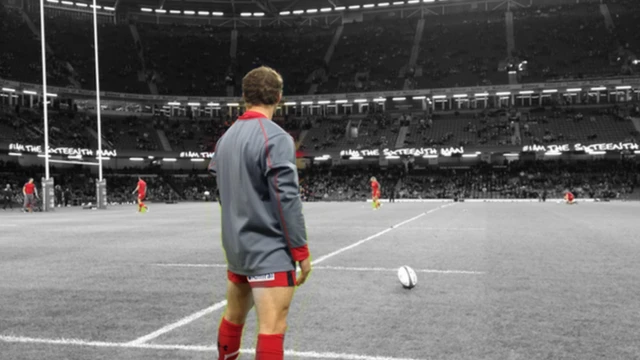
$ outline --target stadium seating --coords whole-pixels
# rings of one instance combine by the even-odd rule
[[[394,122],[388,114],[370,114],[364,117],[362,116],[324,118],[316,119],[314,126],[310,128],[303,142],[303,149],[316,150],[342,150],[348,148],[367,148],[365,149],[377,148],[381,146],[394,148],[397,139],[400,126],[397,122]],[[358,128],[356,137],[347,136],[347,126]]]
[[[571,164],[560,162],[548,162],[520,163],[500,169],[495,169],[488,165],[479,165],[466,169],[430,169],[426,171],[406,171],[400,168],[389,169],[383,174],[379,173],[380,169],[368,169],[348,167],[318,167],[302,172],[301,176],[302,192],[309,201],[334,200],[362,200],[370,196],[369,178],[373,175],[380,180],[382,187],[382,198],[388,198],[391,186],[396,188],[396,199],[459,198],[493,198],[497,199],[520,198],[538,198],[546,189],[548,198],[561,198],[567,190],[572,191],[579,198],[628,198],[636,192],[638,164],[631,162],[619,162],[602,160],[576,164]]]
[[[283,27],[269,27],[257,29],[241,29],[238,36],[237,65],[236,74],[244,74],[254,68],[263,65],[269,66],[280,72],[283,77],[285,94],[307,94],[311,84],[310,75],[316,70],[324,67],[324,57],[333,35],[335,29],[330,27],[316,27],[304,26],[299,28]],[[241,76],[237,77],[236,94],[241,95]]]
[[[0,50],[0,77],[7,79],[18,80],[38,84],[42,82],[41,51],[41,46],[39,40],[32,31],[23,19],[21,13],[16,9],[6,8],[0,3]],[[60,63],[48,53],[47,60],[48,79],[51,85],[64,86],[68,84],[66,77],[65,70]]]
[[[504,12],[475,12],[475,13],[427,17],[426,23],[422,39],[418,64],[422,69],[423,76],[417,78],[419,88],[435,88],[465,86],[474,86],[507,83],[506,72],[499,73],[498,69],[500,62],[507,57]]]
[[[229,74],[231,33],[229,29],[204,25],[193,26],[179,25],[159,25],[138,23],[137,26],[140,36],[147,69],[157,73],[153,77],[161,94],[176,95],[193,95],[197,96],[212,95],[226,95],[226,89],[225,77]]]
[[[516,57],[527,61],[528,74],[522,80],[530,82],[539,82],[554,79],[567,79],[617,75],[620,71],[620,67],[610,64],[610,56],[616,48],[615,35],[607,30],[604,18],[599,9],[598,4],[577,4],[530,10],[519,10],[514,13],[514,26],[516,49]]]
[[[621,65],[623,74],[634,74],[633,67],[630,62],[638,59],[638,53],[640,50],[640,36],[636,30],[638,22],[640,21],[640,5],[637,1],[629,0],[619,0],[614,3],[608,4],[612,19],[615,27],[614,31],[617,35],[618,39],[618,49],[616,52],[614,60]]]
[[[600,109],[570,110],[529,114],[528,119],[523,126],[523,144],[539,144],[563,142],[579,142],[583,143],[594,142],[616,142],[633,140],[637,139],[637,131],[633,126],[632,122],[619,115],[615,114],[613,109]]]
[[[346,24],[329,65],[329,81],[320,87],[320,93],[336,92],[373,91],[387,89],[402,89],[403,79],[398,78],[400,69],[408,63],[415,33],[417,20],[407,19],[399,19],[397,20],[380,20],[358,23]]]
[[[478,165],[465,169],[432,168],[427,170],[414,170],[411,165],[392,166],[384,171],[377,167],[345,167],[325,165],[315,165],[300,172],[301,195],[307,201],[362,201],[370,196],[369,178],[375,175],[382,185],[382,198],[388,198],[392,187],[396,189],[396,199],[458,198],[491,198],[498,199],[521,198],[537,198],[546,190],[548,198],[561,198],[566,190],[572,191],[579,198],[638,198],[638,180],[636,175],[640,169],[637,163],[628,161],[595,160],[590,162],[572,163],[554,161],[518,162],[502,168],[494,168],[489,165]],[[181,201],[212,200],[204,195],[206,191],[215,193],[215,179],[200,172],[186,171],[163,172],[159,175],[157,169],[150,168],[142,171],[149,186],[148,197],[150,201],[176,200]],[[52,175],[58,185],[70,189],[70,206],[90,202],[95,203],[95,174],[79,170],[65,171],[54,167]],[[117,174],[107,169],[105,173],[110,203],[126,203],[136,200],[130,195],[141,169],[120,169]],[[0,159],[0,184],[11,184],[19,197],[19,190],[29,177],[39,178],[43,171],[42,167],[21,167],[15,163],[4,164]]]
[[[236,58],[231,57],[231,29],[199,24],[187,25],[135,22],[141,41],[136,42],[128,24],[101,23],[99,29],[102,90],[149,94],[148,82],[157,85],[160,94],[181,95],[227,95],[229,85],[239,96],[241,75],[258,65],[268,64],[283,73],[286,94],[307,94],[313,84],[318,84],[317,92],[324,93],[402,89],[405,79],[401,75],[408,64],[416,31],[418,17],[402,19],[369,19],[363,22],[346,23],[328,65],[323,62],[337,26],[290,25],[238,28]],[[504,10],[426,16],[416,67],[408,72],[413,78],[413,87],[426,88],[465,86],[508,83],[506,69],[525,60],[527,64],[519,74],[519,82],[529,82],[631,74],[635,71],[631,64],[640,43],[635,27],[638,20],[637,1],[621,0],[608,4],[613,27],[609,27],[598,5],[594,3],[520,8],[513,8],[515,51],[507,53],[507,27]],[[86,17],[56,14],[47,16],[47,42],[52,51],[48,56],[48,68],[51,84],[62,86],[71,85],[94,89],[93,42],[91,21]],[[0,5],[0,42],[4,51],[0,56],[0,77],[36,83],[40,82],[40,43],[28,23],[39,24],[38,12],[26,14]],[[142,49],[145,64],[137,54]]]

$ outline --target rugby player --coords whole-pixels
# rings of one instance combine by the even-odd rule
[[[283,80],[275,70],[267,67],[260,67],[251,71],[243,78],[242,87],[244,100],[247,110],[225,133],[219,140],[208,169],[217,179],[222,217],[222,243],[227,262],[227,305],[218,329],[218,342],[219,360],[233,360],[238,359],[243,327],[248,313],[255,304],[258,321],[258,335],[256,353],[256,360],[282,360],[284,356],[284,337],[287,326],[287,317],[296,286],[304,283],[311,271],[311,265],[301,201],[293,138],[271,120],[282,97]],[[296,262],[302,271],[296,280]]]

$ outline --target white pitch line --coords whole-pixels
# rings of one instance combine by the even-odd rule
[[[212,306],[190,315],[174,323],[168,325],[149,334],[136,339],[127,344],[138,345],[145,343],[158,337],[177,328],[188,324],[227,305],[227,300],[224,300],[217,303]],[[358,246],[373,239],[385,234],[390,231],[415,220],[421,217],[434,212],[440,209],[453,205],[453,203],[449,203],[420,214],[414,217],[392,226],[391,227],[343,248],[337,250],[312,261],[312,265],[317,264],[327,259]]]
[[[327,259],[343,252],[351,249],[371,240],[383,235],[392,230],[402,226],[419,218],[426,215],[434,212],[438,210],[453,205],[451,204],[446,204],[430,210],[400,223],[392,226],[389,228],[375,234],[359,241],[351,245],[342,248],[331,253],[325,255],[319,258],[312,262],[312,266]]]
[[[228,266],[225,264],[191,264],[187,263],[183,264],[179,263],[159,263],[157,264],[153,264],[154,266],[165,267],[177,267],[198,268],[225,268]]]
[[[351,271],[374,272],[395,272],[399,270],[396,268],[368,267],[352,267],[330,266],[314,266],[312,271],[319,270],[332,270]],[[414,269],[415,272],[420,273],[431,273],[454,274],[475,274],[473,275],[485,274],[485,272],[476,271],[458,270],[423,269]],[[227,264],[154,264],[155,266],[166,267],[202,268],[226,268]]]
[[[344,271],[383,272],[396,272],[399,270],[396,268],[364,267],[352,267],[330,266],[321,266],[317,267],[314,267],[313,270],[339,270]],[[454,274],[472,274],[476,275],[485,274],[485,272],[472,271],[460,270],[450,270],[428,269],[414,269],[415,272],[422,273],[431,273]]]
[[[441,228],[433,227],[429,227],[427,228],[410,228],[408,229],[425,230],[431,230],[450,231],[484,231],[487,229],[485,228]]]
[[[15,336],[4,336],[0,335],[0,341],[11,343],[23,343],[57,345],[80,346],[91,347],[114,348],[128,348],[139,349],[184,351],[205,352],[217,352],[217,346],[180,345],[164,344],[139,344],[93,341],[89,341],[78,339],[66,339],[62,338],[58,339],[34,338]],[[305,351],[305,352],[289,350],[284,350],[285,355],[290,356],[303,358],[322,359],[366,360],[417,360],[419,359],[386,357],[382,356],[373,356],[354,354],[323,352]],[[240,349],[241,354],[255,354],[256,349]]]
[[[177,328],[183,326],[192,322],[217,310],[226,306],[228,300],[223,300],[211,306],[200,311],[190,315],[182,319],[177,322],[170,324],[158,330],[127,343],[131,345],[140,345],[145,343]]]

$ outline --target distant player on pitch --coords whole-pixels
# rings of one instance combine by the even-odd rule
[[[13,211],[13,203],[12,205],[13,192],[10,184],[6,184],[6,188],[4,189],[2,193],[3,203],[3,210],[7,211],[6,210],[8,204],[9,208]]]
[[[258,320],[258,335],[255,359],[260,360],[284,360],[284,340],[289,309],[296,285],[303,285],[311,270],[311,265],[299,188],[294,139],[271,119],[282,97],[283,80],[277,72],[267,67],[260,67],[249,72],[242,80],[243,98],[248,109],[224,134],[218,142],[208,170],[217,177],[222,215],[222,242],[228,266],[227,277],[227,306],[219,326],[217,343],[220,360],[236,360],[239,355],[243,327],[248,313],[255,304]],[[296,262],[302,271],[296,280]]]
[[[37,189],[34,183],[34,179],[30,178],[28,182],[23,187],[24,202],[23,205],[23,212],[27,212],[31,213],[35,204],[35,200],[38,196]]]
[[[574,195],[569,191],[568,190],[565,194],[564,199],[566,204],[574,204],[576,203]]]
[[[131,193],[133,194],[137,192],[138,192],[138,198],[137,196],[138,206],[138,211],[139,213],[143,212],[143,208],[145,213],[147,210],[148,212],[148,208],[143,201],[145,199],[146,195],[147,185],[145,181],[140,177],[138,177],[138,181],[136,189]]]
[[[381,206],[379,199],[381,195],[380,187],[379,183],[375,177],[371,177],[370,181],[371,183],[372,197],[373,205],[373,209],[376,210]]]

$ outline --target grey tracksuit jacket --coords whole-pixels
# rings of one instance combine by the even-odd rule
[[[295,262],[305,260],[309,255],[304,218],[300,196],[293,138],[275,123],[256,112],[248,111],[225,132],[219,140],[209,166],[209,171],[217,177],[222,216],[222,242],[228,264],[228,270],[239,275],[253,276],[285,271],[295,270]]]

